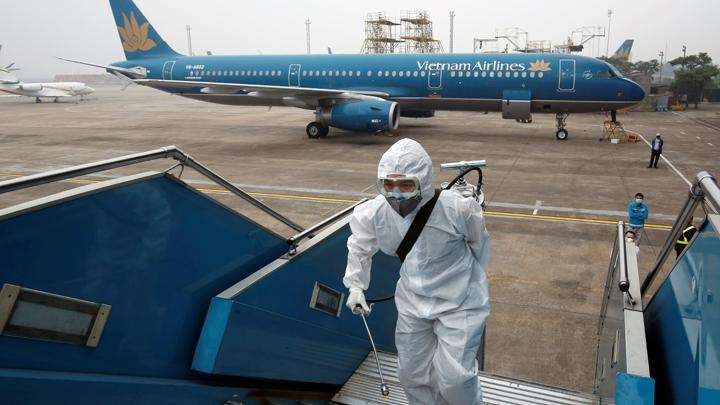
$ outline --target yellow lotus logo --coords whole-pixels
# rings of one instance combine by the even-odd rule
[[[536,60],[535,62],[531,63],[530,62],[530,66],[529,71],[540,72],[546,72],[551,70],[550,65],[550,63],[546,62],[543,60]]]
[[[127,52],[147,51],[157,46],[155,42],[147,37],[149,26],[148,22],[145,22],[141,25],[139,25],[133,12],[132,11],[129,20],[125,13],[122,14],[125,26],[117,27],[122,40],[123,49]]]

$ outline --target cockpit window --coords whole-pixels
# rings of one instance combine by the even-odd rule
[[[622,77],[622,75],[620,71],[612,65],[608,63],[606,63],[606,68],[600,68],[602,69],[597,72],[597,77],[600,78],[605,78]]]
[[[622,74],[616,67],[609,63],[607,63],[611,76],[612,77],[620,77],[624,76]]]

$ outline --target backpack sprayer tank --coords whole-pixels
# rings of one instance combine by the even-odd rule
[[[441,171],[452,170],[459,170],[460,174],[451,181],[441,183],[441,189],[453,189],[459,192],[462,196],[475,198],[485,210],[485,200],[482,188],[483,174],[481,168],[486,166],[486,160],[474,160],[472,161],[461,161],[441,164]],[[478,171],[478,181],[476,185],[466,182],[464,176],[471,171]]]

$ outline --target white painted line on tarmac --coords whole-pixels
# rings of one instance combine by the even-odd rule
[[[665,157],[665,154],[661,154],[660,156],[667,165],[682,179],[686,182],[689,187],[692,187],[692,183],[674,166],[670,160]],[[633,131],[650,147],[652,147],[650,143],[642,134],[636,131]]]
[[[679,131],[682,135],[686,135],[686,132],[683,130],[679,130]]]
[[[539,210],[542,203],[542,201],[540,200],[536,200],[536,201],[532,215],[537,215],[538,211]]]
[[[712,143],[708,142],[707,144],[710,146],[714,146]]]
[[[698,140],[700,140],[702,139],[698,136],[696,136],[697,141]]]

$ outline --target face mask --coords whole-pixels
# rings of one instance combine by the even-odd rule
[[[637,204],[641,204],[643,201],[643,199],[637,198],[636,197],[635,201]]]
[[[400,199],[393,197],[385,197],[390,206],[400,215],[404,218],[412,212],[419,204],[421,197],[417,196],[417,197],[409,199]]]

